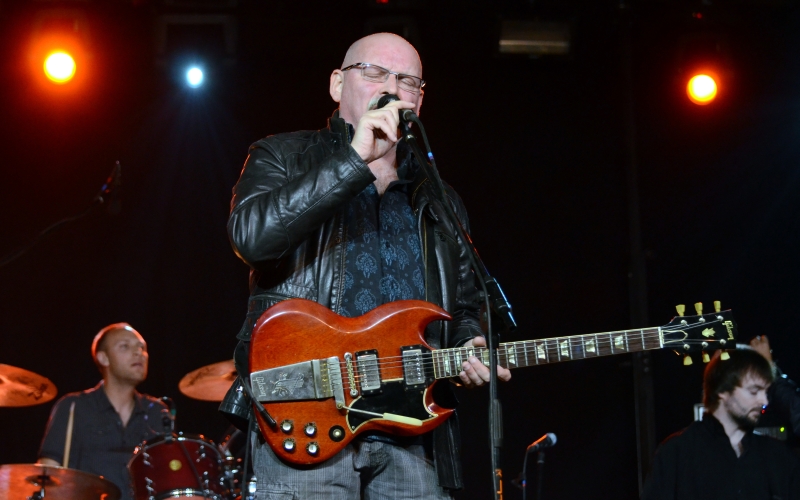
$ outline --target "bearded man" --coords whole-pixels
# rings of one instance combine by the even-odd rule
[[[773,377],[769,362],[754,349],[729,352],[730,359],[724,361],[718,354],[705,368],[703,384],[705,417],[663,442],[656,453],[653,471],[645,484],[642,500],[721,500],[733,499],[800,500],[800,461],[785,444],[766,436],[755,435],[752,431],[768,402],[767,393]]]

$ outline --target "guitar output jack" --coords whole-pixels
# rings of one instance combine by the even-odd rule
[[[343,427],[337,425],[332,427],[329,431],[329,436],[333,442],[339,442],[343,440],[345,436],[345,431]]]

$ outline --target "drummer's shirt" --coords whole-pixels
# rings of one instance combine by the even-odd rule
[[[127,426],[123,427],[121,419],[106,395],[101,381],[96,387],[82,392],[66,394],[53,407],[38,457],[52,459],[67,467],[101,476],[117,485],[122,493],[122,500],[133,500],[131,480],[127,467],[136,446],[145,441],[169,432],[165,425],[164,415],[168,415],[168,409],[160,400],[144,394],[135,393],[135,406]],[[71,403],[75,402],[71,448],[69,455],[69,464],[62,464]]]

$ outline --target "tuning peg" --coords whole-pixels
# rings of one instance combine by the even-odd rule
[[[694,304],[695,309],[698,315],[702,315],[703,307],[702,301]]]
[[[719,301],[714,301],[714,308],[717,313],[721,312],[721,302]]]
[[[683,361],[683,365],[685,366],[689,366],[693,364],[693,361],[690,355],[686,354],[688,355],[684,355]]]
[[[708,353],[704,351],[702,353],[702,359],[704,363],[708,363],[710,361],[710,357]]]
[[[730,356],[728,352],[724,351],[722,351],[720,355],[720,359],[724,361],[730,359]]]
[[[676,310],[677,310],[679,316],[684,316],[685,309],[685,305],[681,304],[676,306]]]

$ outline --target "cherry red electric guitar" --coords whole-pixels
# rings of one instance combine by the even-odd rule
[[[301,299],[290,299],[272,306],[259,319],[253,332],[250,355],[252,393],[278,423],[272,427],[256,412],[261,432],[275,453],[287,461],[298,464],[312,464],[327,460],[344,448],[355,436],[366,431],[381,431],[396,435],[411,436],[428,432],[448,418],[453,410],[439,406],[433,399],[431,387],[439,380],[457,376],[464,360],[473,355],[488,365],[488,351],[484,348],[465,347],[434,350],[424,342],[423,332],[429,321],[450,319],[449,314],[433,304],[422,301],[399,301],[386,304],[356,318],[342,317],[314,302]],[[729,310],[703,314],[700,304],[697,316],[683,316],[683,311],[668,324],[660,327],[503,343],[497,348],[498,364],[506,369],[670,347],[680,353],[735,348],[736,329]]]

